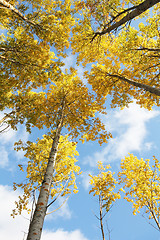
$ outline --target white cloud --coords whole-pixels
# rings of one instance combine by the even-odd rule
[[[14,202],[18,199],[18,195],[21,193],[18,191],[14,192],[11,188],[12,187],[0,185],[0,211],[1,215],[0,220],[0,235],[1,239],[9,240],[11,239],[22,240],[24,236],[24,233],[27,233],[29,224],[29,215],[23,213],[23,217],[21,216],[17,216],[14,220],[10,215],[15,206]],[[70,231],[65,231],[61,229],[59,229],[55,231],[44,230],[42,238],[42,240],[50,240],[54,239],[59,240],[87,240],[80,231],[81,230],[76,230],[69,232]]]
[[[122,158],[130,152],[135,151],[141,151],[145,145],[146,150],[151,148],[152,143],[145,143],[145,139],[147,135],[147,130],[146,123],[151,119],[159,115],[160,113],[154,110],[150,111],[140,107],[135,103],[131,103],[128,108],[123,109],[125,110],[119,110],[111,111],[108,115],[104,121],[106,125],[107,131],[109,125],[109,131],[110,131],[117,136],[110,140],[106,147],[101,150],[103,151],[95,152],[94,156],[88,156],[86,160],[91,166],[95,166],[96,162],[100,160],[104,162],[109,162],[117,160]]]
[[[58,229],[56,232],[46,231],[45,230],[42,234],[42,240],[54,240],[52,239],[61,240],[87,240],[87,238],[79,231],[81,230],[75,230],[70,232],[66,231],[65,231],[62,229]]]
[[[89,184],[90,180],[89,174],[90,174],[92,173],[88,171],[86,172],[82,172],[81,176],[82,180],[82,184],[85,190],[88,190],[90,186],[90,182]]]
[[[2,145],[6,145],[7,143],[13,150],[14,143],[20,139],[25,142],[27,141],[29,137],[29,133],[27,133],[24,126],[19,126],[18,129],[18,131],[16,131],[12,129],[10,129],[6,131],[1,133],[0,136],[0,141]]]
[[[13,146],[15,141],[18,141],[20,139],[23,141],[27,141],[29,136],[29,133],[27,133],[24,126],[19,126],[18,129],[18,131],[16,131],[12,129],[8,129],[8,130],[1,133],[0,136],[0,141],[2,145],[6,144],[10,144],[8,145]]]
[[[22,217],[23,216],[18,216],[14,219],[9,215],[12,213],[12,209],[16,208],[14,203],[17,198],[19,192],[15,192],[9,187],[0,185],[0,211],[1,215],[0,220],[0,233],[1,239],[9,240],[11,239],[22,240],[24,235],[24,232],[27,232],[29,221]]]
[[[77,74],[80,79],[83,80],[84,85],[85,84],[87,84],[87,80],[86,77],[85,79],[83,75],[85,70],[84,69],[83,67],[79,66],[76,67],[77,70]]]
[[[146,142],[144,145],[144,146],[146,150],[150,150],[153,146],[153,143],[151,142]]]
[[[6,167],[9,163],[9,155],[12,154],[13,154],[14,144],[14,143],[20,139],[25,142],[27,141],[29,137],[29,133],[27,133],[24,126],[19,125],[17,131],[14,130],[9,128],[5,130],[6,131],[0,133],[0,167]],[[19,151],[19,152],[14,151],[14,155],[15,155],[17,160],[23,159],[24,155],[24,153],[23,151]],[[4,112],[1,112],[0,114],[0,118],[1,120],[4,116]],[[0,130],[4,129],[6,126],[7,125],[2,125],[1,127],[0,125]],[[8,113],[8,111],[5,111],[5,113]]]
[[[13,142],[16,137],[16,131],[15,131],[12,129],[7,129],[7,130],[1,133],[0,136],[0,140],[2,144],[11,143]]]

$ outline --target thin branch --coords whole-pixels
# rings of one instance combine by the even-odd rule
[[[42,67],[36,64],[31,63],[27,62],[29,63],[22,63],[18,61],[13,59],[9,59],[2,55],[0,55],[0,58],[8,62],[15,63],[13,64],[18,64],[22,66],[26,66],[33,67],[34,66],[35,67],[42,68]]]
[[[142,216],[146,221],[146,222],[152,226],[154,228],[159,231],[159,229],[152,224],[152,223],[148,221],[144,215],[143,213]]]
[[[109,240],[111,240],[111,234],[112,230],[110,230],[108,224],[107,220],[106,219],[106,223],[108,234]]]
[[[11,126],[8,125],[5,127],[1,130],[0,129],[0,133],[2,133],[6,132],[7,128],[9,130],[8,128]],[[0,127],[2,127],[1,125]]]
[[[48,209],[50,205],[51,206],[58,198],[62,193],[64,191],[65,187],[66,186],[68,181],[69,181],[70,178],[68,178],[68,179],[65,183],[62,190],[61,190],[57,196],[51,203],[47,205],[47,207]],[[61,183],[63,181],[62,179]],[[57,180],[56,183],[58,182]],[[55,183],[55,182],[54,181],[54,183]]]
[[[48,213],[45,214],[48,215],[58,210],[64,205],[67,200],[68,200],[69,196],[68,196],[58,208]]]
[[[9,113],[5,113],[5,116],[1,119],[0,120],[0,124],[6,123],[5,122],[5,120],[11,116],[11,115],[16,113],[16,111],[14,110]]]
[[[26,232],[22,231],[24,233],[23,240],[25,240],[25,236],[28,234]]]
[[[160,65],[160,63],[156,63],[158,64],[153,65],[149,67],[148,67],[141,72],[144,72],[148,70],[156,67]]]
[[[47,208],[53,204],[57,199],[59,197],[60,193],[59,194],[52,202],[51,200],[51,203],[47,205]]]

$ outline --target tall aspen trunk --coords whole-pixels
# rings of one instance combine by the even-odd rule
[[[53,140],[52,146],[49,157],[48,162],[41,189],[39,195],[35,210],[33,216],[32,220],[31,220],[28,233],[27,240],[40,240],[43,226],[45,216],[46,216],[47,207],[48,203],[49,195],[52,182],[53,175],[56,157],[58,148],[59,140],[63,124],[64,114],[64,101],[62,104],[62,108],[61,110],[59,123],[58,123],[54,139]]]
[[[108,76],[115,77],[124,82],[126,82],[133,86],[138,87],[142,89],[147,92],[152,93],[150,94],[155,94],[156,96],[160,96],[160,89],[158,88],[153,87],[142,83],[136,82],[136,81],[125,78],[125,77],[114,74],[107,74]]]

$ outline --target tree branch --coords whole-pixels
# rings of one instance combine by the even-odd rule
[[[103,35],[107,33],[109,33],[114,30],[116,30],[121,26],[126,23],[130,21],[144,12],[155,5],[156,4],[160,2],[160,0],[145,0],[145,1],[138,5],[130,12],[120,20],[119,21],[112,24],[112,25],[110,24],[114,21],[112,20],[109,25],[111,26],[106,25],[109,27],[103,29],[101,32],[95,32],[93,39],[98,35]],[[114,20],[118,17],[117,16],[113,18],[115,19]],[[122,14],[120,13],[119,13],[118,16]],[[127,10],[123,11],[126,12]],[[131,9],[127,9],[129,10]]]
[[[108,76],[117,78],[124,82],[126,82],[136,87],[138,87],[144,90],[145,91],[150,92],[148,93],[154,94],[158,96],[160,96],[160,89],[158,88],[153,87],[139,82],[137,82],[133,80],[128,79],[125,77],[119,75],[113,74],[109,74],[107,73]]]
[[[141,51],[144,50],[154,52],[160,52],[160,49],[158,48],[151,48],[141,47],[143,48],[135,49],[130,49],[133,50]]]
[[[6,1],[4,0],[0,0],[0,5],[2,5],[4,9],[8,9],[18,16],[20,18],[26,22],[34,26],[35,27],[39,26],[39,25],[30,20],[26,17],[18,10],[13,6]]]

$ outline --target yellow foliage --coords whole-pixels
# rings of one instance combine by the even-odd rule
[[[52,144],[52,139],[49,135],[44,135],[42,139],[38,139],[36,143],[28,141],[24,146],[20,140],[16,145],[16,149],[17,151],[21,149],[26,152],[24,156],[29,159],[27,168],[25,170],[28,183],[24,183],[18,184],[14,183],[14,191],[19,187],[23,189],[23,197],[20,196],[18,202],[16,202],[16,209],[14,209],[12,215],[14,216],[21,213],[23,209],[28,210],[28,205],[29,199],[34,191],[35,190],[40,190],[43,181]],[[76,183],[76,175],[80,174],[80,167],[76,165],[77,159],[74,157],[78,155],[78,153],[76,150],[76,143],[68,141],[68,136],[61,136],[57,155],[55,164],[54,165],[54,173],[52,179],[52,183],[50,193],[51,198],[55,198],[60,195],[63,196],[73,193],[77,193],[78,191]],[[19,165],[21,171],[25,171],[23,165]]]
[[[139,24],[138,29],[122,25],[123,30],[118,33],[101,34],[106,27],[121,20],[130,12],[126,9],[127,5],[134,7],[143,2],[142,0],[97,0],[62,0],[37,0],[17,1],[2,1],[12,4],[12,9],[4,6],[1,0],[0,17],[0,27],[6,30],[6,34],[1,34],[0,39],[0,111],[6,107],[12,109],[11,113],[4,119],[13,129],[17,129],[17,123],[25,124],[27,132],[31,132],[32,127],[52,129],[52,133],[35,143],[27,142],[27,147],[20,142],[17,146],[17,150],[22,148],[26,152],[25,156],[29,159],[26,171],[29,184],[14,184],[14,189],[20,187],[24,190],[24,194],[16,204],[19,213],[27,208],[28,200],[33,190],[41,186],[46,167],[52,140],[59,121],[62,102],[65,98],[63,126],[72,139],[78,138],[83,142],[91,140],[98,140],[100,144],[105,143],[112,136],[106,130],[98,115],[105,112],[104,104],[107,96],[111,95],[111,107],[119,106],[123,108],[135,99],[140,106],[151,109],[153,105],[159,106],[159,98],[156,94],[152,94],[146,89],[127,82],[125,79],[159,89],[159,54],[160,44],[158,27],[160,23],[159,4],[155,5],[151,16],[147,10],[138,17],[147,16],[147,20]],[[149,161],[139,160],[131,155],[122,164],[122,171],[119,176],[121,181],[125,183],[125,188],[132,188],[125,194],[126,200],[133,202],[134,213],[144,206],[148,206],[149,210],[152,203],[155,214],[159,218],[159,194],[160,190],[158,186],[159,177],[157,169],[160,169],[159,164],[156,159],[153,169],[149,167]],[[75,149],[75,144],[68,141],[67,137],[61,137],[56,161],[52,187],[50,193],[52,197],[60,193],[64,195],[78,191],[75,182],[75,174],[79,173],[79,167],[75,165],[76,161],[74,157],[77,153]],[[102,194],[104,206],[108,212],[110,205],[121,196],[113,191],[117,183],[109,169],[99,163],[98,167],[100,172],[97,177],[90,175],[92,188],[89,193],[93,192],[94,196]],[[73,54],[77,54],[77,63],[82,63],[84,67],[88,64],[93,64],[90,71],[86,71],[84,75],[94,92],[84,84],[77,75],[77,71],[73,68],[67,69],[64,74],[60,68],[65,64],[61,61],[70,47]],[[20,164],[20,170],[25,171],[24,167]],[[13,215],[18,214],[15,210]]]
[[[108,1],[93,1],[88,0],[84,1],[78,1],[76,6],[78,11],[80,11],[80,19],[75,25],[73,29],[72,43],[71,45],[74,53],[78,52],[78,62],[82,62],[85,66],[88,63],[96,63],[92,66],[91,71],[86,72],[85,76],[97,94],[104,97],[111,96],[111,107],[115,107],[119,106],[122,108],[127,105],[135,99],[138,104],[150,110],[154,104],[155,105],[159,106],[159,95],[150,92],[142,86],[138,87],[128,82],[124,81],[124,78],[158,89],[159,89],[159,52],[160,46],[159,35],[159,31],[158,27],[160,24],[159,4],[155,5],[152,13],[151,14],[147,11],[139,16],[138,17],[148,16],[147,20],[139,24],[139,29],[135,29],[134,27],[126,26],[121,29],[124,29],[116,34],[112,32],[108,34],[98,34],[114,23],[118,22],[128,13],[126,6],[128,3],[136,6],[144,1],[123,1],[124,5],[119,1],[112,0]]]
[[[16,128],[17,122],[23,123],[26,121],[26,125],[27,131],[31,132],[31,127],[37,127],[41,129],[45,126],[48,128],[56,129],[59,118],[59,111],[60,111],[63,99],[65,99],[65,104],[63,125],[68,131],[69,135],[73,138],[78,138],[83,141],[87,141],[91,140],[93,141],[98,140],[100,144],[107,141],[112,135],[106,131],[104,125],[101,120],[97,115],[97,112],[105,114],[105,108],[103,105],[105,101],[102,97],[98,97],[89,90],[76,75],[76,71],[72,69],[72,73],[68,74],[61,73],[58,77],[58,79],[53,79],[49,87],[47,92],[40,92],[28,91],[24,93],[20,91],[17,96],[12,97],[12,103],[15,109],[14,114],[10,116],[9,123],[12,128]]]
[[[115,193],[114,190],[116,186],[117,182],[113,176],[115,174],[108,170],[111,167],[108,165],[104,167],[102,163],[103,162],[98,162],[98,164],[99,174],[96,176],[92,176],[90,173],[90,183],[92,187],[88,194],[93,193],[93,196],[97,196],[95,195],[101,196],[103,204],[103,206],[101,207],[105,208],[106,212],[108,212],[109,211],[112,204],[112,203],[116,201],[116,199],[120,199],[120,194],[119,192]]]
[[[132,154],[129,155],[129,156],[122,160],[121,165],[121,170],[119,173],[119,177],[120,183],[123,183],[124,187],[126,190],[125,195],[125,199],[128,201],[133,203],[133,214],[136,214],[136,212],[140,212],[141,208],[145,207],[145,211],[148,215],[149,213],[149,218],[151,218],[158,222],[158,220],[160,216],[160,164],[158,160],[154,156],[153,159],[153,163],[148,159],[144,160],[143,158],[139,159]]]
[[[1,69],[0,76],[0,110],[2,110],[6,107],[12,108],[10,99],[7,94],[10,93],[14,96],[17,90],[24,92],[28,89],[41,87],[45,88],[48,83],[50,78],[56,78],[58,72],[60,72],[60,67],[64,64],[54,56],[56,55],[66,56],[65,51],[64,50],[69,47],[69,40],[71,28],[74,24],[73,11],[70,0],[59,1],[50,1],[46,0],[42,1],[39,0],[35,1],[28,0],[26,1],[1,1],[0,16],[0,28],[6,29],[5,35],[3,34],[0,35],[0,65]]]

